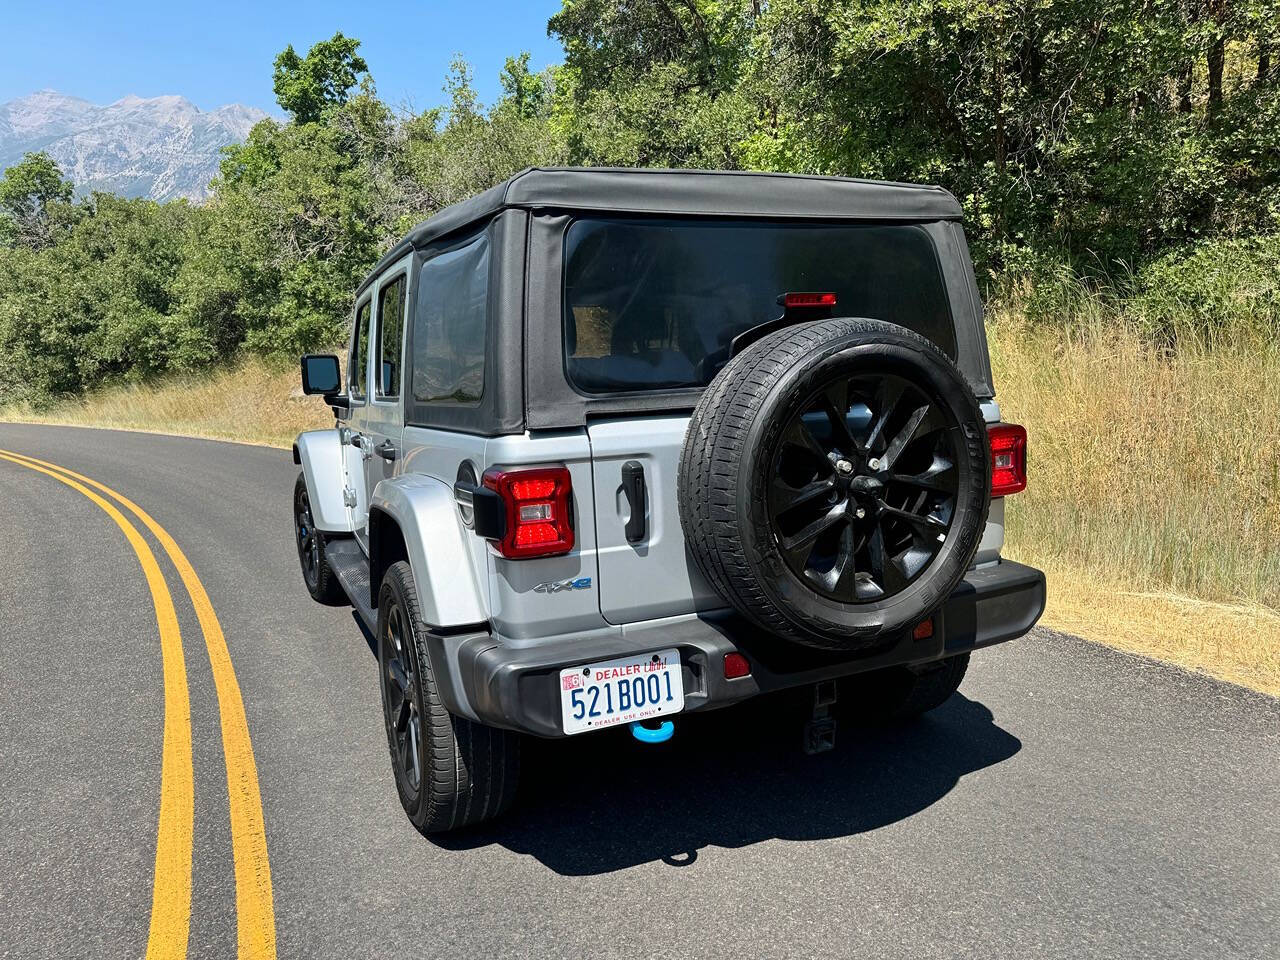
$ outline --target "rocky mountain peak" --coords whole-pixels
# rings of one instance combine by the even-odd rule
[[[102,189],[125,196],[145,196],[159,201],[182,198],[198,202],[208,197],[208,182],[217,174],[221,147],[244,140],[253,126],[268,115],[259,109],[235,103],[204,112],[181,95],[168,95],[146,98],[131,94],[104,106],[51,90],[42,90],[0,105],[0,170],[21,160],[24,152],[46,150],[81,193]]]

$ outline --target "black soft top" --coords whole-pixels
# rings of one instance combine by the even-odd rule
[[[447,207],[413,229],[392,248],[369,275],[376,276],[384,266],[435,239],[488,218],[505,208],[539,209],[627,214],[858,220],[888,222],[960,220],[963,212],[954,196],[941,187],[845,178],[776,173],[620,168],[527,168],[501,183],[473,197]],[[357,294],[369,284],[366,279]]]

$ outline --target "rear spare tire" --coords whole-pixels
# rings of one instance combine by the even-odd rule
[[[728,603],[765,629],[813,648],[865,650],[925,619],[950,595],[968,569],[982,536],[990,500],[990,464],[986,428],[973,393],[953,363],[928,340],[900,326],[876,320],[840,318],[792,326],[766,336],[730,361],[705,391],[690,421],[679,468],[679,508],[686,542],[701,572]]]

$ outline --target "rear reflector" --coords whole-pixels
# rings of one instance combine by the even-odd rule
[[[504,470],[493,468],[482,475],[482,485],[498,494],[504,506],[505,522],[502,537],[493,541],[501,556],[517,559],[551,556],[570,552],[575,544],[572,522],[572,490],[569,470],[563,467]]]
[[[751,673],[750,664],[746,657],[739,653],[735,652],[724,655],[724,679],[734,679],[746,676]]]
[[[1027,487],[1026,457],[1027,453],[1027,436],[1025,428],[1020,425],[1001,423],[989,427],[989,436],[992,466],[992,497],[1000,497],[1020,492]]]
[[[826,307],[834,307],[838,301],[835,292],[789,292],[783,296],[783,306],[787,308]]]
[[[912,636],[914,640],[922,640],[932,638],[934,631],[933,619],[929,619],[920,623],[913,629]]]

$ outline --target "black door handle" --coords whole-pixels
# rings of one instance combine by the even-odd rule
[[[394,444],[388,439],[375,448],[378,455],[388,461],[395,461],[397,458],[397,451]]]
[[[632,544],[646,539],[647,529],[646,519],[647,509],[646,484],[643,466],[638,461],[629,461],[622,466],[622,480],[623,490],[629,506],[630,516],[624,527],[625,537]]]

